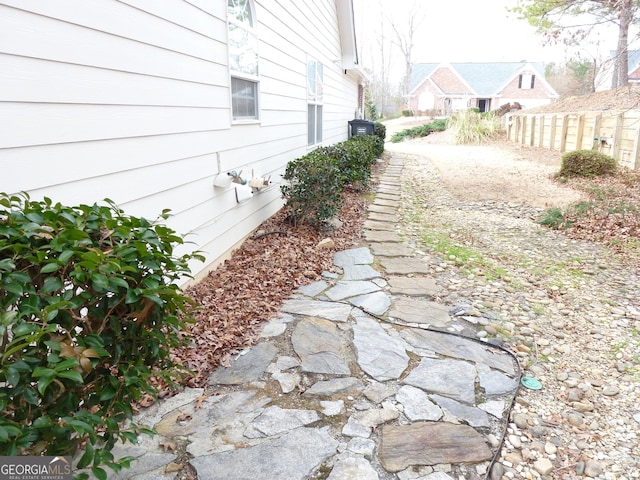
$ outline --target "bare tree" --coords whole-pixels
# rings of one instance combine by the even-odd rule
[[[402,82],[401,95],[406,98],[407,103],[409,102],[408,95],[410,90],[410,86],[412,70],[412,52],[414,45],[415,35],[426,16],[424,9],[424,2],[414,0],[406,14],[394,17],[389,15],[387,18],[393,32],[393,42],[400,50],[404,58],[404,74]]]
[[[597,27],[606,23],[611,23],[616,25],[618,29],[618,38],[615,57],[613,61],[613,67],[612,88],[628,85],[628,58],[629,32],[630,26],[640,20],[640,0],[519,0],[518,6],[512,9],[552,40],[557,40],[562,38],[566,41],[576,43],[582,41]]]

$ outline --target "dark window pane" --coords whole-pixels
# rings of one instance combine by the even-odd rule
[[[257,83],[246,80],[232,77],[231,81],[232,91],[232,104],[233,120],[253,119],[257,119]]]

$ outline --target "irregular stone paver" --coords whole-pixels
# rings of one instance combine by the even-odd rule
[[[426,274],[430,273],[430,268],[423,260],[410,257],[382,257],[378,260],[388,275],[399,274]]]
[[[377,256],[397,256],[404,257],[412,255],[412,250],[405,245],[400,243],[382,242],[377,243],[372,243],[370,246],[373,253]]]
[[[298,288],[298,292],[306,296],[310,297],[314,297],[329,287],[329,285],[325,280],[320,280],[307,285]]]
[[[265,338],[276,337],[282,334],[286,330],[287,324],[280,319],[274,319],[265,324],[260,334],[260,338]]]
[[[381,403],[382,401],[395,394],[398,389],[394,387],[385,383],[377,382],[372,382],[363,392],[366,398],[373,402],[377,404]]]
[[[282,393],[288,393],[293,391],[300,384],[301,380],[301,376],[296,373],[290,373],[277,371],[272,374],[272,378],[279,382]]]
[[[401,199],[401,195],[395,191],[396,190],[392,188],[388,188],[378,194],[377,197],[379,200],[383,201],[387,200],[396,202],[400,200]]]
[[[514,392],[518,385],[515,379],[509,377],[500,372],[494,370],[487,372],[480,372],[478,376],[480,385],[484,390],[487,396],[498,395]]]
[[[447,359],[443,360],[423,358],[418,366],[412,370],[410,374],[404,379],[404,383],[418,387],[428,392],[444,395],[465,403],[475,405],[475,392],[474,385],[476,374],[475,367],[467,362],[463,361]]]
[[[396,227],[395,222],[383,222],[371,220],[366,220],[364,223],[364,228],[373,230],[390,231],[394,231]]]
[[[238,357],[232,361],[230,366],[220,368],[211,374],[208,380],[209,385],[240,385],[257,380],[261,377],[269,364],[277,354],[277,348],[272,344],[268,342],[258,343],[245,354]]]
[[[367,218],[374,221],[385,222],[396,224],[398,220],[397,214],[391,214],[375,212],[370,212]]]
[[[444,396],[438,395],[431,395],[430,398],[440,407],[448,411],[452,415],[458,419],[462,420],[469,425],[475,427],[487,427],[490,425],[488,416],[486,412],[482,410],[480,404],[477,408],[466,405]]]
[[[376,278],[381,277],[381,273],[368,265],[351,265],[343,267],[344,272],[342,279],[343,281],[354,280],[368,280]]]
[[[393,214],[397,214],[398,210],[398,208],[396,207],[392,207],[373,204],[372,204],[367,207],[368,211],[373,212],[380,213]]]
[[[284,409],[275,405],[273,405],[264,410],[249,426],[256,431],[260,432],[261,436],[271,436],[310,424],[317,421],[321,418],[315,410],[289,409]],[[245,433],[248,438],[255,438],[250,436]]]
[[[374,259],[369,248],[367,247],[362,247],[353,249],[336,252],[334,255],[334,265],[342,267],[352,265],[369,265],[373,263]]]
[[[343,413],[345,409],[343,400],[338,400],[336,401],[320,401],[320,405],[322,406],[322,414],[328,416],[333,416],[338,415]]]
[[[358,454],[363,455],[368,458],[372,458],[373,454],[375,450],[376,444],[373,440],[364,438],[354,437],[348,441],[347,449],[351,452]]]
[[[440,355],[467,360],[486,365],[500,370],[511,375],[515,375],[515,366],[512,357],[507,353],[487,344],[483,344],[459,336],[436,332],[412,328],[401,331],[401,335],[409,344],[422,349],[430,350]]]
[[[332,301],[336,301],[343,300],[350,297],[361,295],[374,292],[380,290],[380,287],[374,283],[369,281],[341,281],[336,283],[336,285],[327,291],[326,294]]]
[[[405,385],[399,389],[396,395],[396,400],[400,402],[404,407],[404,414],[412,421],[424,420],[435,421],[439,420],[443,415],[441,409],[431,401],[426,393],[420,389],[409,385]]]
[[[326,301],[290,299],[282,304],[282,311],[294,314],[318,317],[338,322],[346,322],[351,312],[352,308],[350,305],[346,304],[327,302]]]
[[[383,292],[375,292],[373,293],[350,298],[349,302],[355,306],[361,307],[364,311],[376,315],[382,315],[389,309],[391,302],[390,296]]]
[[[383,242],[401,242],[402,240],[398,233],[390,231],[372,230],[367,230],[365,233],[365,237],[368,241]]]
[[[479,404],[478,408],[497,418],[501,418],[504,412],[506,405],[504,401],[500,400],[492,400],[484,403]]]
[[[395,294],[411,296],[422,296],[431,297],[439,294],[443,292],[443,288],[436,284],[435,280],[431,277],[425,276],[410,276],[412,277],[392,275],[387,280],[389,284],[391,294]]]
[[[362,458],[354,457],[350,457],[339,461],[334,466],[327,480],[378,480],[379,478],[378,474],[368,461]]]
[[[248,442],[244,432],[255,417],[259,415],[272,399],[268,397],[260,398],[255,390],[243,390],[217,396],[207,397],[207,401],[202,403],[200,408],[195,408],[190,412],[181,412],[192,415],[191,420],[180,421],[174,416],[165,418],[165,432],[157,424],[156,432],[169,438],[182,437],[188,436],[190,442],[187,446],[187,452],[194,456],[208,455],[214,453],[233,449],[235,444]],[[215,435],[211,433],[224,431],[226,435]]]
[[[336,452],[338,442],[329,435],[326,431],[309,428],[297,428],[281,437],[265,441],[255,446],[194,458],[190,462],[198,472],[198,479],[203,480],[255,479],[272,480],[286,479],[295,480],[302,480],[308,478],[315,469],[324,461]]]
[[[363,382],[357,378],[351,377],[344,377],[340,378],[337,378],[324,381],[319,381],[315,383],[303,393],[303,395],[312,397],[329,396],[339,393],[343,393],[361,390],[363,387]]]
[[[410,425],[386,425],[382,427],[379,455],[380,461],[383,467],[390,472],[398,472],[414,465],[430,465],[460,463],[472,463],[490,459],[492,455],[483,437],[471,427],[463,425],[456,425],[437,422],[418,422]]]
[[[366,318],[358,318],[357,323],[353,328],[354,334],[354,345],[356,349],[358,364],[362,370],[377,380],[382,381],[399,378],[408,365],[409,358],[401,342],[387,334],[377,321]]]
[[[341,375],[351,374],[348,363],[348,348],[345,344],[343,336],[339,334],[336,324],[324,319],[316,318],[302,319],[295,328],[291,337],[291,341],[296,354],[300,357],[302,371],[308,372]]]
[[[427,324],[436,327],[442,328],[447,326],[451,320],[449,313],[449,309],[445,306],[438,303],[420,298],[399,297],[392,301],[392,305],[389,311],[389,316],[400,320],[406,323],[417,324]]]

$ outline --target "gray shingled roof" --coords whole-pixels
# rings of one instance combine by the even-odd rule
[[[453,63],[449,64],[467,83],[475,92],[479,96],[483,96],[490,97],[496,94],[504,87],[506,83],[513,79],[519,70],[530,64],[537,70],[540,75],[544,75],[544,67],[542,63],[519,62],[490,62],[486,63]],[[411,91],[424,81],[427,77],[433,73],[440,64],[417,64],[413,66],[410,88]]]
[[[409,89],[409,91],[412,91],[420,84],[430,75],[431,75],[440,64],[432,63],[427,64],[415,64],[412,66],[411,79]]]

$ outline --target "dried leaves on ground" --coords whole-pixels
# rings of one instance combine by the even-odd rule
[[[195,285],[186,290],[186,294],[195,300],[197,307],[195,314],[196,321],[186,333],[190,336],[190,347],[173,351],[173,359],[192,370],[183,382],[185,386],[205,387],[209,374],[220,365],[228,365],[233,355],[254,344],[265,322],[275,317],[283,301],[293,293],[299,286],[310,283],[320,278],[322,272],[333,270],[333,253],[355,246],[361,238],[367,203],[366,196],[361,192],[348,189],[344,194],[344,204],[337,217],[339,225],[330,232],[320,233],[309,227],[301,226],[294,227],[287,220],[283,209],[264,223],[233,254],[230,258]],[[329,237],[335,245],[331,248],[319,247],[319,241]]]
[[[589,200],[572,206],[565,214],[566,234],[573,238],[584,239],[604,244],[620,253],[628,255],[633,259],[640,258],[640,171],[626,169],[622,169],[616,174],[587,179],[581,178],[568,179],[567,184],[571,187],[583,191],[589,196]]]

